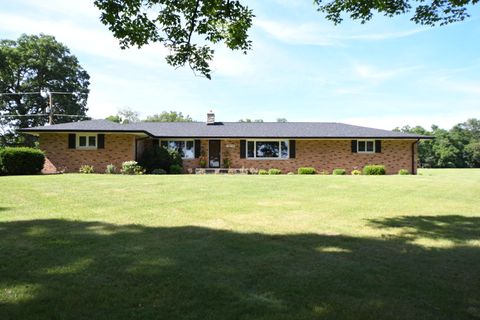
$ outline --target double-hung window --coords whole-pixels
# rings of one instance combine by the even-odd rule
[[[172,149],[178,151],[182,158],[183,159],[194,159],[195,157],[195,147],[194,140],[169,140],[167,141],[161,141],[161,146],[167,147],[168,149]]]
[[[258,159],[289,159],[289,140],[247,140],[247,158]]]
[[[375,140],[358,140],[357,143],[357,152],[360,153],[374,153],[375,151]]]
[[[97,147],[97,135],[95,134],[78,134],[77,137],[77,142],[76,144],[78,149],[96,149]]]

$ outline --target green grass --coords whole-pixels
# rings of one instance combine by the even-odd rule
[[[422,170],[420,176],[227,176],[193,175],[171,176],[69,175],[0,177],[0,319],[471,319],[480,318],[480,170]]]

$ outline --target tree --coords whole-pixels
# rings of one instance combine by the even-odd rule
[[[131,123],[135,123],[140,121],[139,116],[139,112],[133,110],[127,107],[127,108],[120,109],[117,114],[117,118],[118,116],[121,120],[122,118],[122,123],[126,124]]]
[[[111,115],[104,119],[106,120],[117,123],[122,123],[123,121],[122,117],[117,114],[118,115]]]
[[[281,123],[285,123],[289,121],[285,118],[277,118],[276,121],[277,122]]]
[[[19,144],[23,142],[28,145],[33,145],[33,140],[31,136],[20,138],[15,134],[14,129],[21,127],[29,127],[43,125],[48,122],[48,116],[34,116],[35,114],[47,114],[48,100],[40,95],[41,90],[48,90],[52,92],[66,92],[72,94],[53,94],[53,110],[54,114],[85,115],[87,110],[87,101],[89,90],[89,75],[80,65],[77,58],[71,54],[68,48],[51,36],[41,34],[39,35],[22,35],[16,40],[0,40],[0,93],[9,93],[0,95],[0,112],[3,116],[0,120],[0,124],[3,128],[4,133],[0,138],[0,144]],[[68,122],[76,118],[55,116],[55,123]],[[29,92],[35,94],[15,94],[15,93]]]
[[[159,114],[155,114],[151,116],[149,116],[143,121],[148,122],[193,122],[193,119],[188,115],[184,116],[181,112],[172,111],[166,112],[168,111],[164,111]]]
[[[161,0],[95,0],[95,4],[101,11],[101,20],[119,40],[122,48],[133,46],[141,47],[150,43],[160,43],[172,52],[166,57],[167,63],[175,67],[189,65],[194,72],[198,72],[209,79],[211,78],[209,63],[213,59],[214,51],[210,45],[223,42],[231,50],[240,50],[244,53],[251,49],[251,42],[248,38],[248,31],[252,25],[253,11],[238,0],[199,0],[183,1]],[[382,14],[389,17],[408,13],[413,10],[415,12],[411,19],[414,23],[433,26],[438,24],[443,25],[462,20],[469,17],[467,6],[477,4],[479,0],[399,0],[395,1],[345,0],[314,0],[317,10],[326,14],[325,18],[337,24],[341,23],[344,15],[364,23],[372,18],[374,13]]]
[[[253,123],[251,122],[260,123],[265,122],[261,119],[258,119],[252,120],[248,118],[244,119],[242,119],[238,120],[238,122]]]

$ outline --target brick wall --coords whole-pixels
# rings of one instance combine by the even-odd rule
[[[114,164],[117,168],[121,167],[122,162],[131,160],[135,160],[135,136],[126,134],[105,134],[105,149],[100,149],[88,150],[68,149],[68,134],[58,133],[42,133],[39,137],[40,148],[46,153],[46,161],[43,172],[50,173],[59,171],[72,172],[78,172],[80,165],[93,165],[96,172],[100,173],[104,172],[108,164]]]
[[[396,174],[401,169],[406,169],[411,173],[412,165],[412,144],[416,141],[412,140],[382,140],[382,153],[365,154],[359,153],[351,153],[351,140],[296,140],[296,159],[274,160],[262,160],[240,159],[240,140],[222,140],[221,145],[222,153],[222,157],[225,157],[227,152],[231,162],[231,168],[250,168],[263,169],[276,168],[280,169],[285,173],[290,172],[296,172],[299,167],[313,167],[320,171],[327,171],[330,173],[336,168],[341,168],[345,169],[349,172],[355,169],[361,169],[368,164],[380,164],[385,165],[388,174]],[[185,169],[198,167],[198,159],[193,160],[185,160],[184,165]],[[208,140],[202,140],[202,147],[208,156]]]

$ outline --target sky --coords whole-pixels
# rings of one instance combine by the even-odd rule
[[[207,111],[214,110],[217,121],[235,121],[245,118],[274,121],[278,118],[285,118],[289,121],[315,121],[338,122],[388,129],[405,125],[421,125],[428,128],[433,124],[448,128],[471,117],[480,118],[480,5],[471,9],[471,18],[463,22],[441,27],[424,27],[409,21],[409,15],[392,18],[378,16],[366,24],[347,19],[337,27],[317,12],[311,0],[244,0],[256,15],[249,33],[254,48],[245,55],[222,46],[215,46],[215,57],[212,63],[212,80],[195,76],[188,67],[175,69],[165,62],[165,48],[156,44],[137,49],[121,50],[117,41],[99,19],[100,12],[93,4],[93,0],[0,0],[0,39],[15,39],[23,33],[52,35],[68,47],[91,77],[88,115],[94,118],[104,118],[123,108],[129,108],[138,111],[142,117],[168,110],[180,111],[199,121],[205,121]]]

